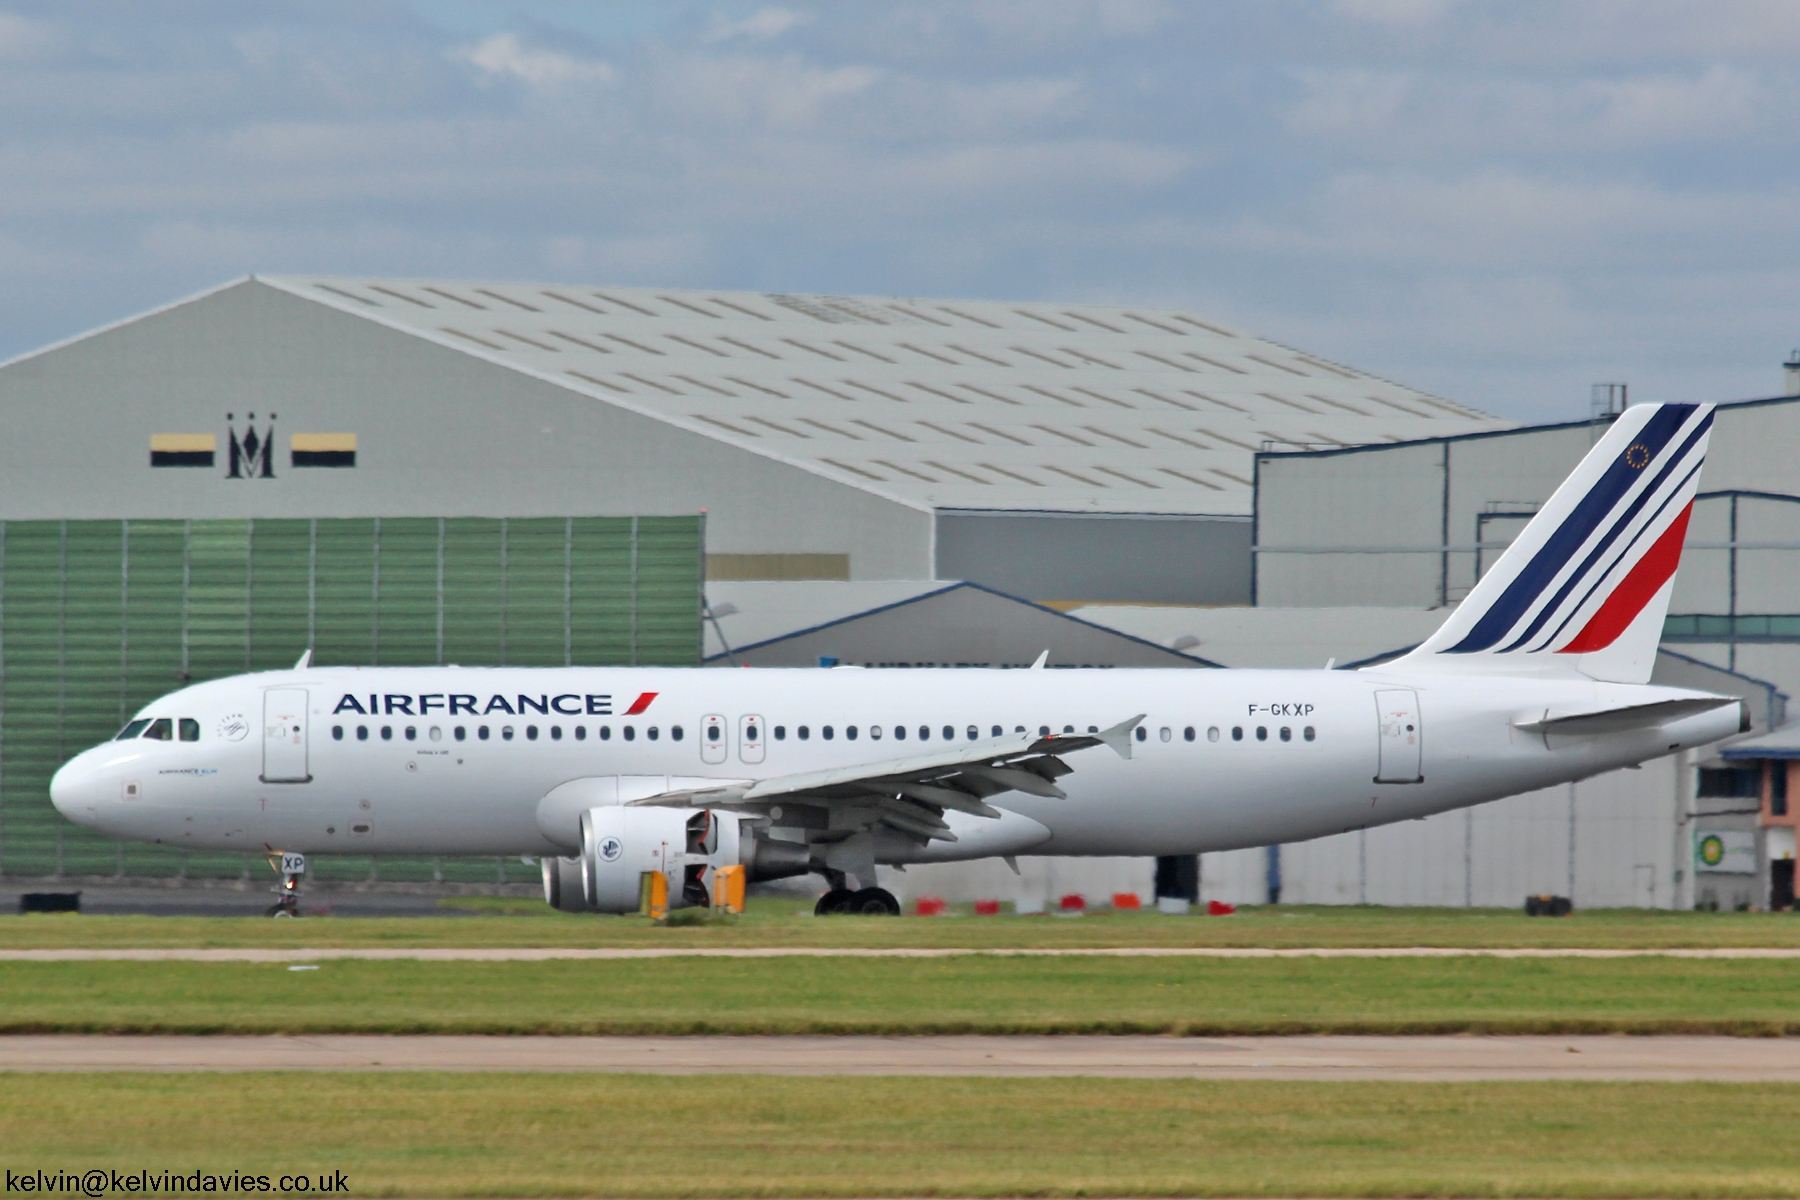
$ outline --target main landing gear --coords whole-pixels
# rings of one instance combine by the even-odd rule
[[[271,867],[281,875],[281,881],[273,890],[278,896],[276,903],[265,909],[265,915],[271,918],[295,918],[299,916],[299,881],[305,870],[305,858],[303,854],[274,852],[267,857]]]
[[[838,915],[898,916],[902,913],[900,903],[890,892],[878,887],[853,890],[840,885],[831,888],[817,903],[814,911],[817,916]]]

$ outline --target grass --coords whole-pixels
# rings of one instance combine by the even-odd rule
[[[0,1127],[9,1168],[346,1173],[352,1195],[416,1196],[851,1197],[865,1196],[1765,1197],[1800,1191],[1800,1086],[1681,1083],[1330,1083],[997,1079],[398,1073],[10,1074],[0,1101]]]
[[[1705,1033],[1764,1035],[1800,1033],[1793,964],[1780,960],[1560,959],[1232,959],[967,957],[944,959],[721,959],[519,962],[323,961],[316,970],[289,972],[284,964],[164,962],[16,962],[0,964],[0,1033],[326,1033],[647,1034],[1157,1033],[1178,1034],[1415,1033]]]
[[[1147,946],[1378,947],[1383,946],[1663,948],[1748,947],[1800,948],[1800,915],[1789,913],[1708,913],[1629,909],[1588,911],[1567,919],[1529,918],[1514,910],[1288,906],[1245,908],[1233,917],[1170,917],[1151,912],[1096,912],[1080,919],[998,917],[921,919],[813,918],[809,902],[760,899],[736,922],[691,926],[656,926],[641,918],[562,914],[531,900],[458,898],[445,905],[482,914],[444,918],[343,918],[272,921],[259,918],[55,916],[0,916],[0,949],[70,947],[667,947],[969,947],[973,948]]]

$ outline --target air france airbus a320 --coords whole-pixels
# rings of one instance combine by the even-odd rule
[[[875,866],[1021,855],[1168,855],[1291,842],[1433,814],[1620,768],[1740,732],[1747,716],[1739,699],[1648,684],[1713,419],[1710,405],[1631,408],[1618,420],[1433,637],[1402,658],[1362,670],[959,670],[952,673],[855,669],[405,668],[313,667],[220,679],[179,690],[145,707],[117,737],[66,763],[50,785],[55,806],[72,821],[118,837],[206,850],[541,856],[547,901],[566,910],[636,912],[644,875],[663,874],[671,906],[706,903],[718,868],[740,864],[751,881],[818,872],[829,884],[820,912],[898,912],[894,897],[877,886]]]

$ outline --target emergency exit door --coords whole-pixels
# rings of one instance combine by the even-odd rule
[[[308,767],[307,730],[308,693],[305,689],[275,688],[265,691],[263,722],[263,769],[261,777],[264,782],[306,782],[310,780]]]
[[[1422,783],[1422,731],[1417,693],[1410,689],[1386,689],[1375,691],[1375,698],[1378,710],[1379,746],[1378,770],[1374,780],[1378,783]]]

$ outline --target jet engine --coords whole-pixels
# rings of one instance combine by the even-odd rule
[[[802,874],[814,869],[808,846],[769,839],[750,818],[710,809],[604,806],[591,808],[580,815],[581,852],[577,857],[542,858],[545,899],[550,906],[566,911],[633,913],[639,911],[643,875],[660,871],[666,878],[670,909],[710,904],[713,871],[720,866],[743,864],[750,883]]]

